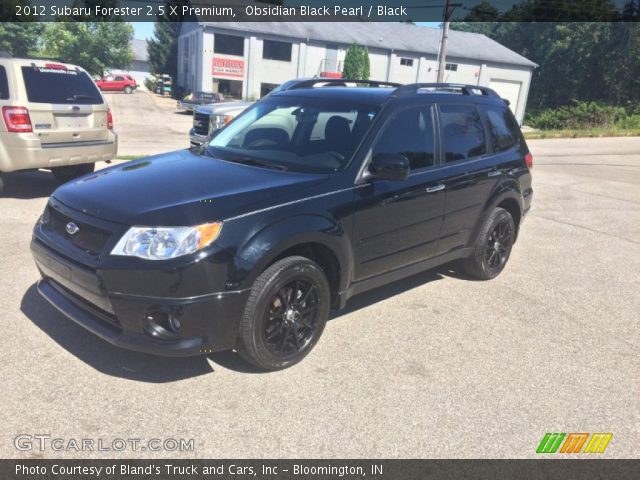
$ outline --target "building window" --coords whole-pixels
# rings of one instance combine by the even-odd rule
[[[445,70],[452,71],[457,71],[458,69],[458,64],[446,63],[445,68]]]
[[[273,90],[280,85],[276,84],[270,83],[261,83],[261,91],[260,96],[261,98],[267,95]]]
[[[244,56],[244,37],[220,34],[215,34],[214,41],[214,51],[215,53],[239,56]]]
[[[292,43],[268,40],[263,40],[263,59],[267,59],[285,61],[290,62],[292,55]]]
[[[242,97],[243,82],[241,81],[221,79],[213,79],[213,91],[216,93],[220,93],[229,98],[236,99],[241,99]]]
[[[412,67],[413,65],[414,60],[410,58],[400,58],[400,63],[403,67],[404,66]]]

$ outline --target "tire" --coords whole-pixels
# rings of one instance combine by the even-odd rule
[[[82,164],[58,167],[51,168],[51,171],[57,180],[61,183],[67,182],[85,174],[93,172],[95,168],[95,163],[85,163],[87,164]]]
[[[498,276],[504,268],[508,260],[515,238],[515,223],[510,213],[502,208],[496,208],[490,214],[482,226],[471,256],[461,261],[461,266],[470,276],[482,280],[489,280]]]
[[[277,261],[258,276],[251,290],[239,328],[237,351],[248,362],[263,370],[275,371],[287,368],[301,361],[313,348],[323,332],[330,311],[330,289],[326,276],[318,265],[305,257],[293,256]]]
[[[124,93],[127,94],[131,94],[133,90],[130,86],[126,86],[124,89]]]

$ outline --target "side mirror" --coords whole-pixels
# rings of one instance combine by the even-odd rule
[[[404,180],[408,177],[410,170],[410,165],[409,161],[405,156],[398,154],[376,154],[373,158],[368,168],[368,177],[373,178],[392,181],[400,181]]]

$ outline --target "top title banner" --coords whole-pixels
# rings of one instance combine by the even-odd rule
[[[34,21],[124,21],[137,22],[176,21],[227,21],[231,22],[278,21],[351,21],[436,22],[445,20],[475,22],[516,21],[526,22],[539,21],[638,21],[640,17],[640,0],[603,0],[587,2],[582,0],[522,0],[516,1],[494,0],[375,0],[371,1],[355,0],[265,0],[259,1],[237,0],[18,0],[9,4],[3,0],[0,6],[0,19],[5,22]]]

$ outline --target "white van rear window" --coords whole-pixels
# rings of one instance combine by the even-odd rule
[[[4,66],[0,66],[0,99],[5,100],[9,98],[9,92],[8,81],[6,73]]]
[[[28,101],[36,103],[67,104],[102,104],[103,100],[95,84],[85,72],[57,67],[42,67],[26,66],[21,68],[27,93]]]

